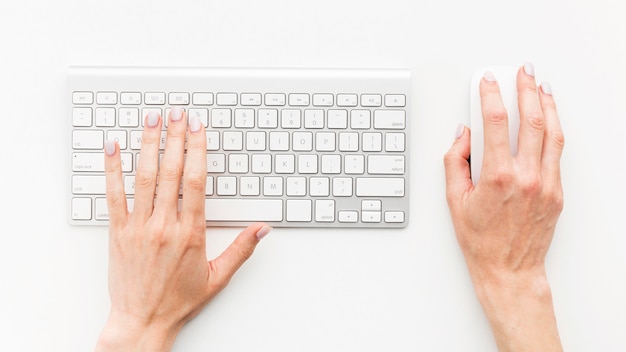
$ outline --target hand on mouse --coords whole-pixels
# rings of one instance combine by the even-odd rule
[[[480,84],[480,92],[484,124],[484,152],[482,173],[477,185],[473,186],[470,176],[470,130],[460,124],[455,142],[445,156],[447,199],[457,238],[464,255],[479,300],[488,318],[500,351],[558,351],[562,350],[554,313],[551,293],[546,274],[544,262],[563,204],[563,197],[560,176],[560,162],[564,141],[555,104],[550,86],[545,83],[537,87],[532,64],[526,64],[517,72],[517,82],[520,123],[517,156],[511,156],[506,111],[503,105],[498,84],[490,73],[486,73]]]
[[[210,300],[225,287],[235,272],[252,254],[258,242],[270,231],[270,227],[262,223],[253,224],[243,231],[229,247],[216,259],[207,262],[205,239],[206,136],[204,127],[198,118],[191,119],[188,126],[186,114],[181,109],[175,108],[171,110],[165,149],[159,169],[158,164],[162,121],[158,114],[147,115],[142,137],[141,154],[136,172],[134,205],[132,212],[128,211],[122,176],[119,144],[109,141],[105,143],[106,190],[110,221],[109,248],[109,291],[111,302],[109,318],[97,344],[96,351],[169,351],[179,331],[185,323],[197,315]],[[183,195],[181,208],[178,212],[179,190],[184,168],[184,175],[182,179]],[[188,149],[185,163],[184,158],[186,137]]]

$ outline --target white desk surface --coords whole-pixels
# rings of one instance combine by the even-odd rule
[[[492,336],[475,295],[453,232],[445,200],[442,157],[452,142],[457,123],[468,122],[469,82],[474,69],[490,64],[535,62],[538,79],[551,81],[567,141],[561,165],[566,202],[547,261],[561,336],[566,351],[626,351],[626,229],[626,146],[626,27],[622,0],[425,1],[301,1],[277,0],[255,1],[79,1],[9,0],[0,2],[0,32],[2,51],[0,62],[0,107],[3,111],[0,149],[2,212],[0,218],[0,351],[91,351],[106,318],[109,305],[107,289],[107,228],[70,227],[66,221],[68,120],[64,93],[67,65],[139,65],[293,67],[404,67],[412,69],[412,151],[410,227],[399,231],[315,230],[277,229],[269,235],[223,293],[183,329],[173,349],[179,351],[496,351]],[[219,253],[236,236],[236,229],[208,230],[209,255]]]

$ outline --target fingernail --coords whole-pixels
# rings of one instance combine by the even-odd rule
[[[104,146],[105,152],[108,156],[112,156],[114,155],[116,150],[115,141],[110,140],[106,140],[104,143]]]
[[[553,95],[551,85],[547,82],[542,82],[541,84],[541,88],[544,93],[548,95]]]
[[[147,124],[149,127],[153,127],[157,126],[159,119],[159,117],[157,113],[153,111],[150,111],[147,118]]]
[[[170,117],[171,121],[180,121],[182,118],[182,109],[179,107],[173,107],[170,112]]]
[[[194,116],[190,119],[189,126],[191,132],[198,132],[200,129],[202,124],[201,123],[199,119],[199,118]]]
[[[526,74],[533,77],[535,76],[534,65],[530,62],[526,62],[523,67]]]
[[[486,81],[489,82],[496,82],[496,78],[492,72],[488,71],[486,71],[483,76]]]
[[[464,124],[460,123],[459,123],[456,130],[455,139],[458,139],[463,135],[465,127]]]
[[[266,225],[267,226],[264,226],[260,229],[257,231],[256,236],[258,240],[260,240],[268,234],[272,229],[271,227]]]

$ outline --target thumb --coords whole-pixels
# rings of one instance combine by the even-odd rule
[[[264,223],[254,223],[242,231],[233,242],[220,256],[209,262],[209,284],[217,286],[220,289],[226,286],[234,274],[243,264],[246,260],[250,258],[260,240],[272,230],[270,226]]]
[[[460,123],[457,129],[456,139],[451,147],[444,157],[444,162],[446,178],[446,192],[449,204],[454,200],[458,199],[469,189],[473,187],[470,175],[469,159],[470,155],[470,130]]]

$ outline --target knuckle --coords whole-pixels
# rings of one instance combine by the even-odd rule
[[[195,171],[187,171],[184,176],[184,184],[185,188],[192,192],[197,193],[203,192],[206,185],[206,173]]]
[[[507,112],[503,109],[497,108],[493,108],[488,110],[485,112],[485,119],[490,123],[496,125],[502,125],[506,123],[508,118]]]
[[[507,167],[499,167],[492,170],[484,170],[487,172],[483,172],[483,176],[481,176],[481,180],[485,179],[487,183],[498,188],[505,188],[509,187],[514,184],[515,179],[515,175],[511,169]]]
[[[527,123],[532,129],[542,131],[545,127],[545,119],[542,113],[538,112],[531,112],[533,113],[529,113],[526,119]]]
[[[565,139],[563,133],[560,131],[554,131],[550,133],[550,136],[553,141],[556,145],[562,149],[563,148],[565,143]]]
[[[252,255],[254,250],[252,247],[248,246],[242,246],[238,249],[237,254],[237,256],[239,260],[239,263],[242,264],[249,259]]]
[[[564,204],[563,192],[561,188],[556,188],[547,191],[544,195],[544,198],[546,202],[555,212],[559,213],[563,210]]]
[[[135,179],[135,187],[146,187],[150,186],[155,182],[156,178],[156,171],[152,169],[141,168],[137,172]]]
[[[543,187],[543,183],[541,177],[538,175],[528,175],[520,180],[520,188],[524,194],[532,195],[537,194],[541,191]]]
[[[181,167],[178,163],[168,160],[163,160],[161,164],[160,173],[160,177],[166,180],[174,180],[178,178],[181,174]]]
[[[444,166],[447,167],[451,166],[456,160],[456,155],[451,151],[447,151],[449,152],[445,153],[443,158]]]
[[[116,190],[112,190],[108,192],[107,192],[106,196],[110,205],[115,208],[119,207],[124,203],[126,202],[125,197],[122,197],[122,194]]]

